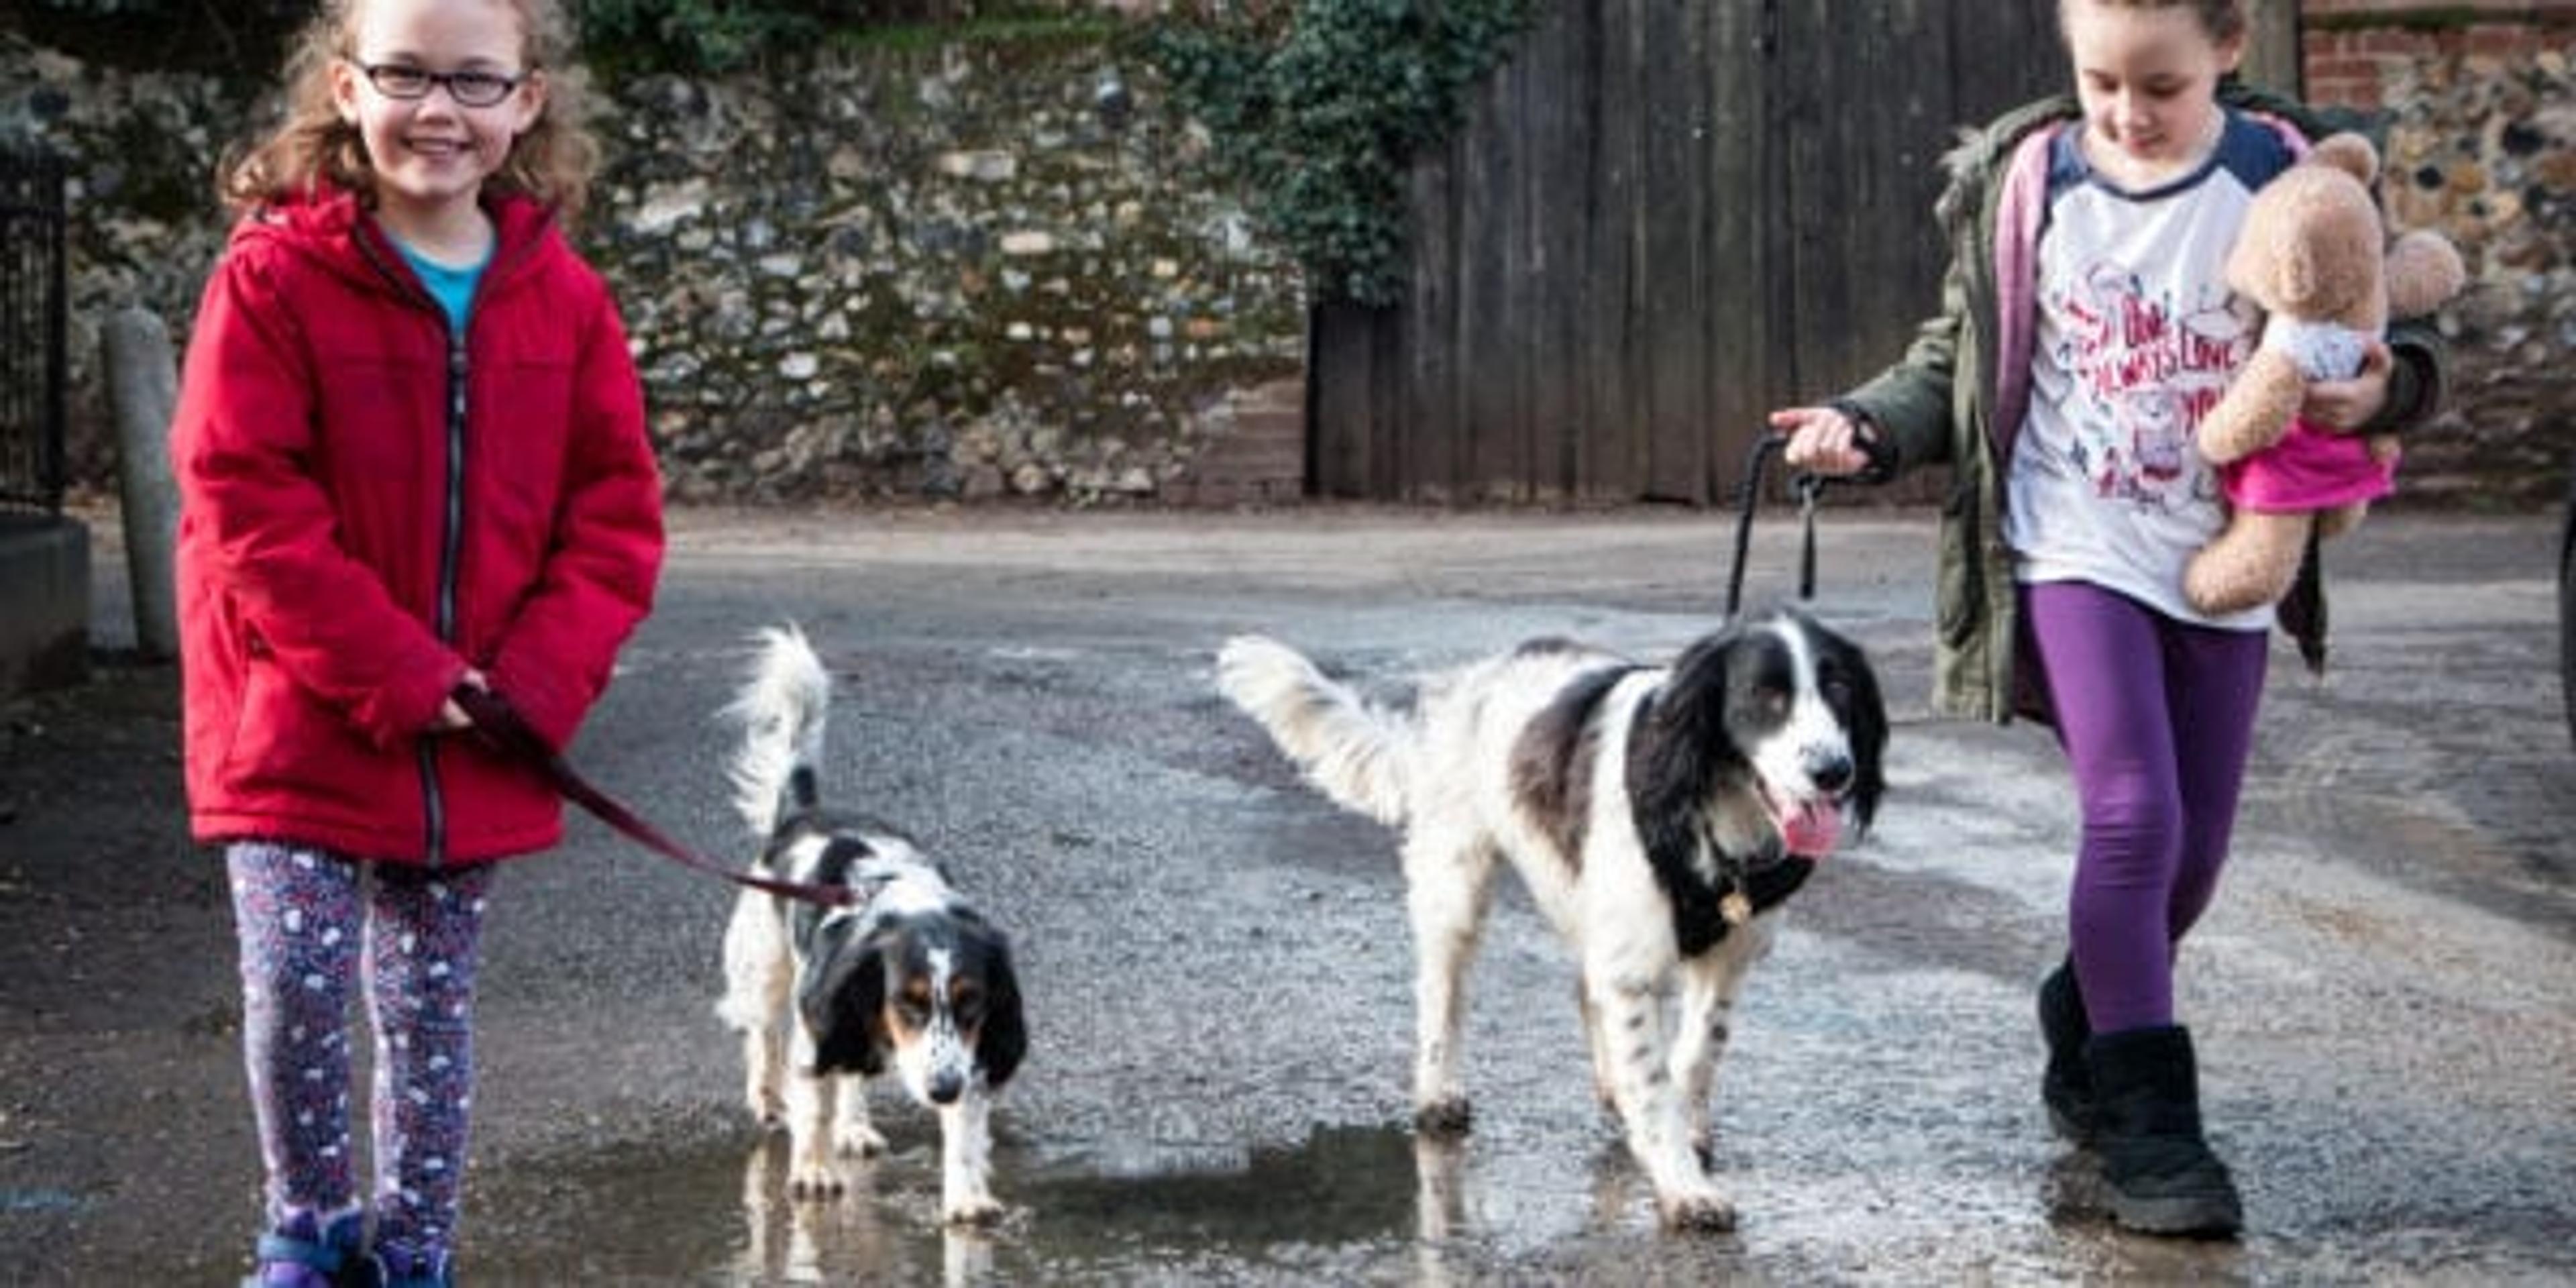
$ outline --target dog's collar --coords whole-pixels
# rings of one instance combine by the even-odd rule
[[[843,915],[866,917],[884,914],[883,896],[896,886],[908,881],[923,882],[933,888],[944,884],[927,878],[935,877],[935,872],[916,861],[903,858],[870,857],[853,866],[843,879],[842,886],[851,892],[851,903],[842,911]]]
[[[1810,857],[1787,853],[1778,838],[1766,841],[1762,849],[1751,855],[1733,855],[1719,843],[1712,829],[1703,828],[1702,841],[1716,860],[1722,877],[1718,910],[1727,929],[1744,925],[1754,916],[1769,910],[1794,894],[1814,871],[1815,861]]]

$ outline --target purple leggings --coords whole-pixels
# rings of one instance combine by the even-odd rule
[[[2069,759],[2082,810],[2082,840],[2070,897],[2070,940],[2075,971],[2094,1032],[2105,1033],[2173,1023],[2172,968],[2176,947],[2211,901],[2227,853],[2268,659],[2266,632],[2216,629],[2177,621],[2124,596],[2083,582],[2023,586],[2024,621],[2047,681],[2059,739]]]
[[[362,864],[320,849],[269,842],[235,842],[226,847],[241,952],[246,1062],[266,1176],[266,1218],[277,1231],[310,1230],[354,1209],[350,1108],[351,1060],[346,1028],[352,991],[363,966],[376,1059],[371,1100],[377,1253],[429,1276],[445,1267],[458,1211],[472,1084],[471,1022],[478,940],[493,869],[490,865],[433,870],[390,864]]]

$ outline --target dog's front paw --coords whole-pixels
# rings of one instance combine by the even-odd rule
[[[835,1146],[843,1157],[874,1158],[887,1152],[890,1144],[882,1134],[866,1123],[843,1123],[835,1130]]]
[[[951,1226],[988,1227],[999,1223],[1005,1209],[987,1193],[951,1198],[944,1203],[943,1218]]]
[[[1438,1136],[1460,1136],[1469,1133],[1473,1123],[1473,1111],[1469,1100],[1462,1095],[1448,1095],[1417,1106],[1415,1114],[1416,1128],[1426,1134]]]
[[[1721,1233],[1731,1231],[1737,1226],[1737,1215],[1733,1206],[1713,1190],[1696,1189],[1676,1194],[1658,1196],[1659,1214],[1665,1227],[1670,1230],[1705,1233]]]

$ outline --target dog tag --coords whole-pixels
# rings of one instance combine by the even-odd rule
[[[1749,920],[1752,910],[1749,900],[1740,889],[1729,891],[1721,900],[1720,913],[1729,926],[1741,926]]]

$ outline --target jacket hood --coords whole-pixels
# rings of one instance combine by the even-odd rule
[[[411,299],[422,290],[405,269],[390,235],[352,192],[330,185],[320,185],[272,200],[250,211],[236,223],[230,237],[230,250],[236,254],[289,253],[365,288]],[[484,198],[483,207],[494,223],[496,236],[485,290],[494,289],[533,267],[539,250],[562,248],[552,209],[522,194],[503,194]]]
[[[1976,201],[2021,140],[2037,128],[2082,117],[2081,104],[2073,94],[2062,93],[2023,104],[1981,127],[1962,128],[1941,161],[1947,181],[1935,209],[1942,226],[1956,235],[1963,221],[1980,215]],[[2223,106],[2289,122],[2302,140],[2319,138],[2335,128],[2330,121],[2305,105],[2229,75],[2220,82],[2218,97]]]

